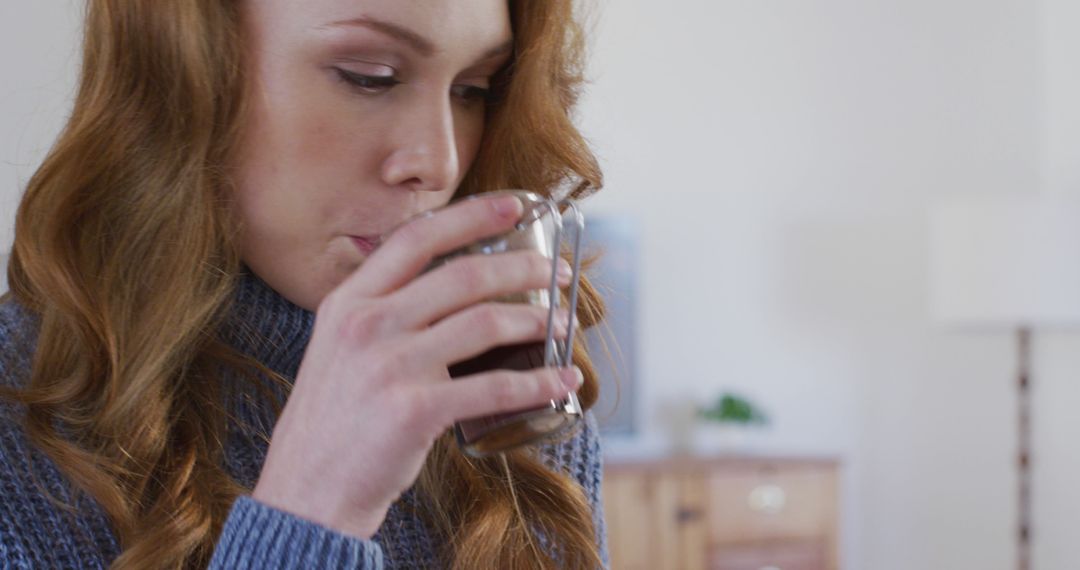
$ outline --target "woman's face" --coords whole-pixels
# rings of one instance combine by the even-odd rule
[[[374,244],[370,241],[412,215],[448,203],[474,159],[484,130],[485,100],[490,78],[510,59],[512,35],[506,0],[247,0],[245,17],[249,44],[250,110],[238,155],[237,200],[243,225],[241,244],[243,261],[263,280],[294,303],[313,311],[323,297],[361,264]]]

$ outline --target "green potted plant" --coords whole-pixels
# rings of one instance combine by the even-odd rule
[[[759,407],[743,396],[725,391],[711,406],[697,407],[696,414],[699,428],[695,434],[695,443],[699,451],[722,450],[730,451],[743,447],[748,433],[753,429],[769,426],[769,418]]]

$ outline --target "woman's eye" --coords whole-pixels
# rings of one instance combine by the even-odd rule
[[[491,101],[492,95],[491,89],[472,85],[455,85],[452,89],[452,94],[456,97],[468,103],[481,102],[487,103]]]
[[[399,84],[401,82],[393,76],[375,76],[359,74],[340,68],[334,68],[340,79],[364,93],[373,94],[382,92]]]
[[[400,84],[400,80],[391,75],[366,75],[335,67],[334,69],[340,79],[356,90],[366,94],[376,94],[384,92]],[[451,92],[453,96],[467,104],[480,103],[489,103],[492,99],[492,93],[491,89],[474,85],[461,84],[452,86]]]

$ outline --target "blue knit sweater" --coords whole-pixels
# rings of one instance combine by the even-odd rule
[[[54,505],[42,491],[40,485],[65,502],[73,500],[65,480],[50,459],[30,444],[21,425],[21,410],[11,403],[0,401],[0,567],[22,569],[61,568],[106,568],[121,550],[101,507],[84,495],[76,500],[77,511],[72,515]],[[394,503],[381,527],[370,540],[358,539],[261,503],[244,494],[234,503],[214,552],[210,568],[306,569],[323,568],[438,568],[438,537],[415,513],[419,506],[412,488]],[[230,343],[290,380],[294,379],[314,323],[314,314],[290,303],[259,279],[248,274],[238,287],[231,317]],[[598,542],[607,564],[606,538],[601,497],[601,454],[595,419],[589,412],[579,431],[565,441],[538,446],[548,468],[568,472],[582,485],[592,503]],[[0,303],[0,384],[20,386],[25,382],[36,340],[37,318],[15,302]],[[246,430],[232,429],[226,445],[226,463],[231,476],[250,489],[257,479],[268,448],[265,441]],[[230,405],[235,416],[247,426],[262,426],[268,434],[274,423],[272,409],[257,399],[242,398]]]

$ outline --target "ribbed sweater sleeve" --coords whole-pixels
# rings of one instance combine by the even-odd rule
[[[382,570],[384,566],[382,549],[377,543],[349,536],[261,503],[248,496],[242,496],[235,502],[218,541],[210,566],[211,570],[256,568],[261,570],[342,569]]]

